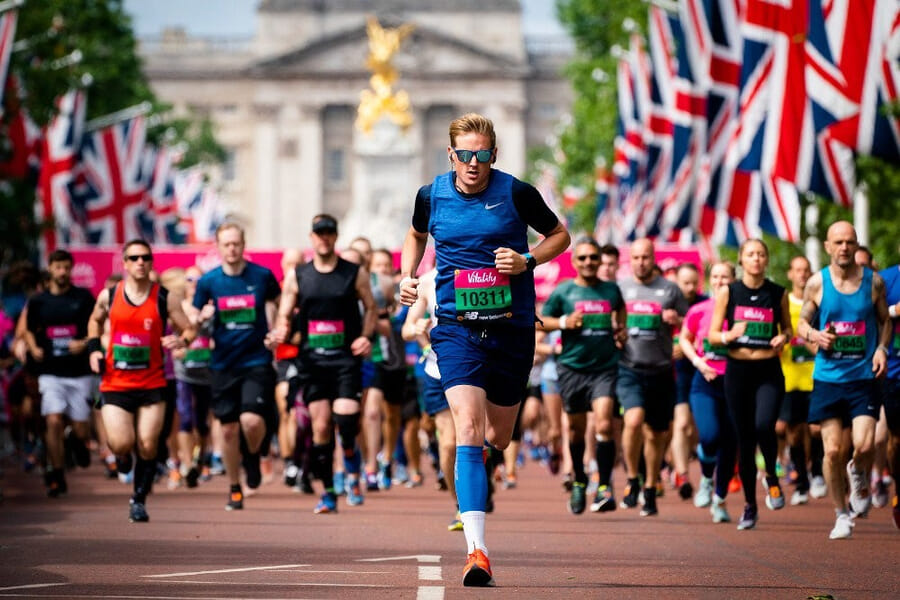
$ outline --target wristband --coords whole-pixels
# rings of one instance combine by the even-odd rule
[[[813,328],[810,326],[807,331],[806,337],[806,341],[810,343],[814,343],[812,339],[811,338],[811,333],[812,335]]]
[[[721,343],[724,347],[728,345],[728,341],[727,341],[725,332],[723,331],[724,332],[720,332],[720,337]]]
[[[691,360],[692,365],[696,368],[699,369],[702,363],[702,359],[698,356],[695,355]]]
[[[878,347],[877,345],[876,351],[883,351],[885,355],[889,357],[890,356],[890,352],[888,348],[887,347],[883,345],[879,345]]]
[[[892,319],[897,317],[897,305],[895,304],[891,304],[888,309],[889,315]]]
[[[567,315],[564,315],[560,317],[559,322],[559,329],[561,330],[566,328],[567,322]]]
[[[101,345],[100,338],[95,337],[87,339],[87,349],[89,354],[96,352],[102,352],[103,350]]]

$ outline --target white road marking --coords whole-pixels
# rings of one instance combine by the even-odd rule
[[[357,559],[358,562],[381,562],[385,561],[408,560],[414,559],[419,562],[434,563],[440,563],[440,555],[408,555],[406,556],[383,557],[377,558],[361,559]]]
[[[236,582],[210,581],[183,580],[168,582],[164,581],[160,583],[196,584],[201,585],[234,586],[266,586],[277,587],[281,586],[288,587],[337,587],[360,588],[390,588],[395,586],[389,585],[378,584],[352,583],[330,583],[308,582],[291,582],[287,583],[275,582],[259,582],[247,583],[246,581]]]
[[[190,572],[184,572],[163,574],[151,575],[143,575],[144,578],[162,578],[179,577],[212,574],[231,573],[280,569],[289,569],[312,566],[309,564],[291,564],[287,565],[278,565],[272,566],[252,567],[229,569],[213,570]]]
[[[436,566],[425,566],[421,565],[418,567],[420,580],[441,581],[442,577],[440,565]]]
[[[28,589],[45,588],[58,586],[67,585],[66,583],[45,583],[43,584],[29,584],[14,586],[4,587],[0,588],[0,591],[8,591],[24,589]]]
[[[440,586],[419,586],[417,593],[417,600],[443,600],[444,596],[444,587]]]

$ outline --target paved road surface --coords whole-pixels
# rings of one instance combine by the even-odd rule
[[[434,490],[432,475],[423,488],[371,493],[362,507],[346,507],[342,500],[337,515],[312,515],[314,497],[296,494],[277,482],[262,486],[261,493],[246,500],[244,512],[225,512],[226,484],[221,476],[193,490],[168,490],[160,484],[149,500],[150,524],[130,524],[127,520],[128,486],[104,479],[96,462],[90,469],[69,475],[69,496],[54,500],[45,499],[39,478],[8,466],[2,484],[5,498],[0,506],[0,598],[210,599],[415,598],[426,600],[445,598],[800,598],[828,594],[837,599],[900,598],[900,535],[891,522],[889,508],[873,509],[870,518],[858,521],[852,540],[828,541],[834,515],[826,500],[814,500],[809,506],[762,512],[757,530],[738,533],[733,524],[712,525],[708,512],[681,501],[670,491],[660,500],[658,517],[641,518],[635,510],[570,516],[559,483],[533,462],[521,471],[518,489],[497,492],[497,511],[488,517],[487,538],[498,588],[490,590],[461,588],[460,577],[464,551],[463,534],[445,531],[452,512],[448,495]],[[743,501],[735,495],[728,500],[732,518],[736,519]]]

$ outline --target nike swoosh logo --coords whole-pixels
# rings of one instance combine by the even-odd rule
[[[491,210],[503,204],[503,202],[499,202],[501,203],[493,204],[485,204],[484,208],[487,210]]]

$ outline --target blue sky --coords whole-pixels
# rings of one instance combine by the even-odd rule
[[[135,32],[138,37],[158,35],[165,26],[184,26],[190,33],[198,35],[248,36],[253,35],[255,10],[258,0],[125,0],[124,5],[127,12],[132,15]],[[522,0],[523,10],[523,25],[526,34],[556,34],[565,33],[555,18],[554,0]]]

